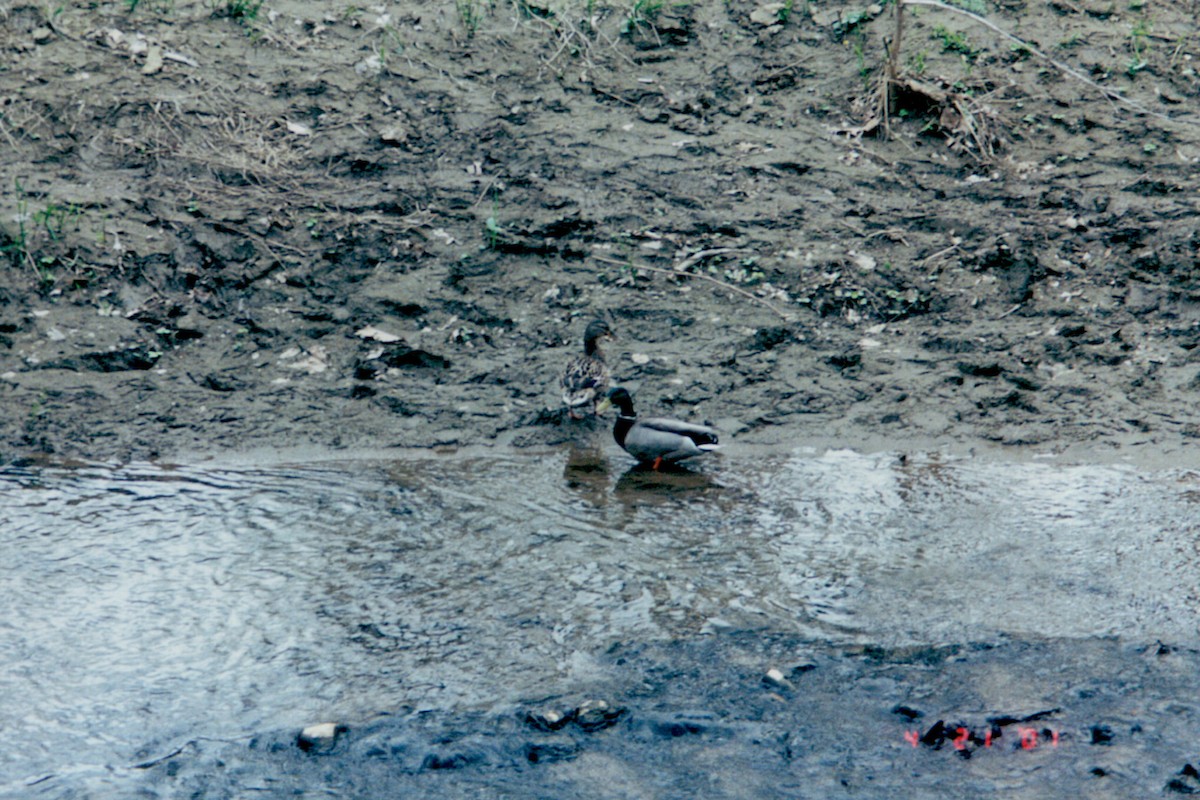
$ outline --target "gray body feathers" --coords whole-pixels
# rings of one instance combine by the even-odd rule
[[[703,454],[719,449],[718,431],[710,427],[667,418],[654,418],[638,419],[634,412],[631,394],[623,387],[615,387],[606,394],[598,409],[602,411],[611,405],[617,406],[620,412],[613,429],[614,440],[622,447],[641,462],[653,464],[656,468],[663,463],[672,463]]]
[[[709,427],[666,418],[636,419],[625,433],[624,440],[617,443],[641,462],[653,462],[658,459],[668,463],[675,462],[719,449],[717,431]]]

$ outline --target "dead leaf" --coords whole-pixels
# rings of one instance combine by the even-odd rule
[[[400,336],[393,334],[371,326],[368,326],[356,331],[355,335],[360,338],[372,340],[384,343],[393,343],[401,340]]]
[[[152,44],[147,51],[145,63],[142,68],[142,73],[146,75],[151,75],[156,73],[162,69],[163,65],[163,53],[161,47]]]

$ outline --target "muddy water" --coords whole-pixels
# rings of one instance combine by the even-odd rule
[[[288,737],[307,723],[334,719],[351,725],[345,773],[374,775],[373,790],[421,787],[449,772],[478,786],[580,790],[592,772],[623,775],[635,787],[664,771],[682,782],[721,773],[684,751],[663,755],[653,742],[677,736],[679,714],[727,721],[696,748],[711,754],[719,740],[725,770],[752,770],[764,783],[706,784],[710,796],[797,796],[851,749],[845,737],[809,736],[804,747],[788,744],[802,727],[857,726],[836,709],[839,702],[887,729],[852,747],[885,759],[940,757],[904,743],[905,726],[924,731],[942,714],[982,720],[1069,705],[1052,679],[999,681],[997,673],[1028,676],[1048,660],[1094,691],[1058,725],[1081,749],[1058,767],[1086,784],[1097,753],[1140,757],[1139,738],[1121,732],[1156,724],[1116,700],[1131,693],[1104,683],[1125,669],[1137,672],[1143,707],[1185,703],[1155,734],[1163,764],[1123,773],[1130,792],[1162,788],[1176,771],[1168,721],[1195,717],[1194,699],[1173,696],[1200,643],[1195,473],[843,452],[724,457],[690,473],[647,475],[606,450],[501,457],[435,457],[263,468],[61,467],[9,469],[0,474],[4,538],[0,703],[6,742],[0,758],[0,791],[15,796],[122,796],[136,786],[167,797],[180,790],[230,794],[307,769]],[[627,712],[615,728],[554,744],[557,762],[532,771],[535,735],[520,723],[523,708],[602,697]],[[941,758],[934,763],[973,789],[1032,785],[1029,762],[982,777]],[[462,745],[463,761],[429,761],[429,749],[482,727],[489,742]],[[1144,646],[1160,641],[1183,663],[1147,675]],[[989,676],[968,699],[948,699],[964,674]],[[730,721],[743,714],[773,728],[742,736]],[[299,762],[279,767],[259,745],[268,739]],[[393,772],[379,773],[380,736],[391,743]],[[788,683],[763,686],[760,678],[772,666],[786,671]],[[1114,743],[1088,740],[1098,724],[1116,730]],[[922,710],[916,721],[894,717],[899,702]],[[231,778],[221,770],[243,758],[247,775]]]

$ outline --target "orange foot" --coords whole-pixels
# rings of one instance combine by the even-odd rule
[[[661,456],[656,458],[652,465],[652,469],[656,471],[659,470],[663,462],[663,458]]]

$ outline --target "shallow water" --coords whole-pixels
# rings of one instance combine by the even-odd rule
[[[541,697],[606,689],[611,669],[605,656],[615,644],[677,644],[752,633],[835,647],[913,648],[975,642],[1102,639],[1200,646],[1196,504],[1200,477],[1190,471],[1148,473],[1129,468],[832,453],[714,460],[692,473],[647,474],[597,450],[485,458],[440,457],[235,469],[144,466],[12,468],[0,472],[0,511],[6,521],[0,648],[0,719],[5,720],[6,746],[0,754],[0,792],[121,793],[138,775],[131,768],[197,738],[234,741],[327,719],[355,722],[382,712],[493,712]]]

